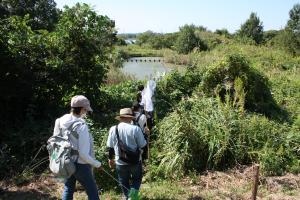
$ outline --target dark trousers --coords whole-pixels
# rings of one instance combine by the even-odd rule
[[[142,166],[141,161],[139,164],[133,165],[116,165],[116,169],[118,176],[119,182],[122,184],[121,187],[124,195],[128,198],[130,188],[134,188],[135,190],[139,190],[141,185],[143,172],[142,171]]]
[[[147,110],[146,113],[147,121],[147,125],[149,129],[150,131],[154,125],[154,112],[152,111],[148,112]]]
[[[99,197],[97,188],[96,183],[94,177],[92,173],[92,167],[88,164],[83,164],[75,163],[76,167],[76,171],[70,178],[69,177],[65,183],[64,190],[62,198],[62,200],[73,200],[73,195],[75,191],[76,181],[77,179],[80,183],[84,188],[88,196],[88,200],[99,200]]]

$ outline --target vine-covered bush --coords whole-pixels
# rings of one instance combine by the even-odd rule
[[[242,85],[245,93],[245,108],[251,111],[260,113],[265,114],[270,117],[279,117],[283,112],[276,104],[271,94],[269,83],[268,79],[261,74],[256,70],[250,66],[249,62],[242,56],[238,54],[230,54],[224,59],[209,66],[203,76],[203,80],[201,84],[201,89],[206,95],[211,96],[220,96],[223,100],[225,95],[226,91],[230,91],[232,94],[236,92],[234,89],[234,84],[236,79],[238,78],[242,81]],[[284,114],[283,117],[287,117]]]

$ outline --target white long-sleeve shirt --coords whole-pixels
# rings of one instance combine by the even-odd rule
[[[151,80],[150,79],[147,83],[147,85],[143,92],[142,99],[142,105],[144,105],[144,109],[148,112],[152,112],[154,109],[152,97],[153,97],[156,86],[156,85],[155,81]]]
[[[97,168],[101,166],[101,162],[95,159],[95,157],[93,145],[94,140],[88,129],[88,127],[84,120],[82,118],[78,118],[75,116],[71,114],[66,114],[60,118],[57,119],[55,123],[54,131],[54,135],[58,135],[59,133],[59,129],[61,128],[65,129],[69,128],[69,126],[75,122],[80,122],[76,130],[76,131],[78,135],[78,139],[71,138],[71,142],[72,146],[73,149],[78,151],[79,155],[78,161],[77,162],[81,164],[89,164]]]

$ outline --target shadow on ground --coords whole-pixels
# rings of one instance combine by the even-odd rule
[[[52,197],[48,194],[46,194],[42,192],[35,190],[30,190],[26,191],[1,191],[0,198],[0,200],[57,200],[57,198],[53,197]]]
[[[187,200],[205,200],[205,199],[199,196],[195,196],[187,198]],[[173,200],[173,198],[156,198],[154,199],[156,200]],[[142,200],[155,200],[151,198],[143,197]]]
[[[205,199],[199,196],[192,196],[194,197],[190,197],[186,200],[205,200]]]

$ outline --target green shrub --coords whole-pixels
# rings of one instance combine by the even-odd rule
[[[116,122],[118,122],[114,119],[117,114],[118,114],[120,109],[123,108],[127,107],[131,107],[134,101],[136,100],[136,96],[138,89],[137,90],[138,85],[143,84],[143,82],[141,81],[136,81],[132,80],[134,81],[127,81],[114,85],[104,85],[99,89],[103,92],[103,96],[99,99],[98,98],[97,104],[101,105],[100,114],[97,119],[102,126],[103,127],[108,127]]]
[[[122,83],[128,81],[132,81],[136,79],[137,78],[133,75],[127,73],[123,71],[122,70],[122,69],[114,67],[111,67],[106,75],[106,77],[105,84],[110,85],[114,85]]]
[[[108,165],[108,156],[106,144],[108,136],[109,130],[108,128],[101,128],[95,124],[93,120],[87,120],[90,128],[90,133],[93,135],[94,139],[94,146],[96,159],[100,161],[101,163],[101,167],[107,172],[113,176],[116,177],[116,172],[111,170]],[[107,174],[103,171],[102,171],[95,169],[94,171],[97,184],[100,188],[105,190],[108,189],[114,189],[118,190],[118,186],[114,180]]]
[[[3,106],[2,112],[7,114],[1,116],[1,125],[4,124],[3,129],[4,135],[0,145],[7,146],[7,151],[18,160],[19,164],[10,168],[16,173],[29,164],[37,151],[45,143],[52,133],[51,128],[54,124],[54,119],[68,111],[70,97],[76,94],[83,94],[89,98],[96,114],[102,106],[102,93],[99,89],[105,78],[107,72],[109,57],[115,37],[114,22],[107,17],[99,15],[86,4],[76,4],[73,8],[66,7],[59,17],[59,21],[52,32],[44,30],[35,31],[29,26],[30,16],[21,17],[13,16],[0,22],[0,59],[1,68],[0,75],[1,85],[0,90],[1,94],[0,101]],[[38,156],[39,159],[47,154],[45,147]],[[0,165],[1,172],[4,165]]]
[[[226,35],[222,36],[221,36],[218,34],[206,31],[196,31],[195,33],[197,37],[202,39],[207,45],[208,49],[211,50],[215,48],[217,46],[221,44],[226,44],[230,41],[224,36]]]
[[[208,49],[207,44],[200,38],[195,35],[196,27],[193,25],[187,25],[187,24],[181,27],[180,26],[180,31],[176,40],[175,47],[178,53],[184,54],[188,54],[189,53],[195,48],[201,51],[205,50],[204,51]]]
[[[284,172],[299,169],[297,165],[299,144],[299,140],[292,136],[291,127],[287,124],[283,124],[270,120],[263,116],[254,114],[245,113],[229,99],[229,93],[224,104],[219,98],[206,98],[196,95],[177,104],[175,111],[171,113],[160,122],[157,126],[157,141],[156,139],[157,154],[155,163],[159,166],[157,174],[161,173],[168,177],[184,175],[189,171],[199,171],[207,169],[222,169],[239,164],[259,163],[262,167],[264,173],[269,174],[281,174]]]
[[[235,92],[234,87],[234,83],[237,78],[241,79],[243,87],[245,94],[245,108],[252,111],[264,114],[270,117],[281,118],[288,117],[285,115],[282,116],[283,111],[278,107],[273,98],[271,94],[269,83],[268,79],[261,74],[256,70],[250,66],[248,61],[242,56],[238,54],[232,54],[227,56],[221,61],[211,65],[203,75],[203,80],[201,84],[201,89],[206,95],[211,96],[220,96],[223,100],[226,93],[226,91],[230,91],[232,97]]]
[[[155,94],[155,107],[157,114],[160,119],[164,117],[168,112],[172,110],[181,99],[191,95],[194,89],[201,81],[202,77],[199,70],[194,66],[192,66],[187,68],[183,74],[178,71],[174,71],[166,76],[162,80],[158,82]]]
[[[122,68],[123,66],[123,62],[126,61],[124,60],[129,58],[129,57],[128,53],[121,48],[119,48],[114,50],[111,58],[110,59],[110,68]]]

